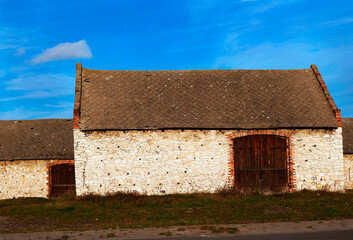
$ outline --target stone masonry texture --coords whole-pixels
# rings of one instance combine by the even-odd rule
[[[304,189],[317,190],[321,190],[340,191],[344,190],[344,184],[345,180],[344,171],[343,152],[342,133],[342,129],[341,127],[335,130],[296,130],[296,133],[294,137],[294,166],[296,174],[297,184],[297,189],[300,190]]]
[[[82,131],[74,128],[76,190],[78,195],[91,193],[104,194],[120,191],[136,191],[147,194],[162,194],[200,192],[214,192],[229,185],[229,162],[232,147],[227,136],[234,134],[240,135],[247,132],[246,130],[185,130],[105,131]],[[291,131],[291,148],[297,190],[308,189],[314,190],[325,189],[332,191],[343,191],[345,182],[342,139],[342,129],[317,129],[283,129],[274,131]]]
[[[48,170],[47,165],[55,160],[17,160],[15,161],[0,161],[0,199],[6,199],[22,197],[41,197],[46,198],[48,193]]]
[[[348,189],[353,189],[353,154],[344,154],[345,173],[346,179],[346,183],[345,188]]]

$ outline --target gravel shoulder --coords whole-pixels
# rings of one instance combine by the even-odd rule
[[[353,219],[345,219],[341,220],[319,221],[287,222],[256,223],[248,224],[242,224],[212,225],[218,228],[218,227],[231,228],[239,228],[238,232],[234,234],[227,233],[213,233],[209,230],[202,229],[202,226],[179,226],[159,228],[117,229],[96,230],[82,231],[65,231],[45,232],[23,233],[0,234],[0,239],[14,240],[17,239],[29,239],[33,240],[46,239],[75,239],[79,240],[84,239],[88,240],[99,239],[136,239],[155,238],[160,239],[184,237],[214,237],[259,234],[289,233],[298,232],[311,232],[328,231],[353,230]]]

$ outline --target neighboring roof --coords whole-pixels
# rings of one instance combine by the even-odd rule
[[[348,154],[353,154],[353,118],[342,118],[342,122],[343,138],[343,153]]]
[[[164,71],[116,71],[94,70],[83,68],[78,63],[75,108],[75,115],[80,112],[79,125],[80,130],[101,130],[118,129],[122,130],[135,129],[256,129],[279,128],[337,128],[338,124],[330,104],[327,98],[328,91],[324,92],[313,69],[287,70],[186,70]]]
[[[41,119],[37,120],[6,120],[0,121],[0,160],[30,160],[53,159],[63,159],[70,160],[74,159],[73,126],[73,121],[70,119]]]

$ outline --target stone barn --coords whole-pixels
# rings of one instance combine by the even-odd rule
[[[343,131],[343,149],[344,157],[345,167],[347,182],[346,188],[349,189],[353,189],[353,118],[344,118],[342,119]]]
[[[75,191],[74,161],[72,119],[42,119],[40,120],[19,120],[15,121],[11,120],[0,121],[0,199],[5,199],[23,197],[56,197],[69,191]]]
[[[345,183],[341,120],[340,111],[336,106],[316,66],[312,65],[309,69],[287,70],[187,70],[165,71],[111,71],[86,69],[77,63],[74,117],[74,131],[76,190],[78,195],[90,193],[103,194],[119,191],[136,191],[148,194],[160,194],[202,192],[214,192],[220,189],[234,189],[240,192],[283,192],[308,189],[344,190]]]

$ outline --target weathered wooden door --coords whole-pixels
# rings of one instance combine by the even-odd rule
[[[287,146],[286,138],[272,135],[253,135],[249,136],[241,137],[233,139],[234,155],[235,179],[235,187],[242,192],[259,192],[263,193],[278,192],[283,192],[288,190],[288,169]]]
[[[51,188],[50,191],[50,198],[55,198],[63,195],[68,193],[75,192],[76,188],[75,187],[75,180],[74,165],[72,164],[57,164],[59,165],[54,165],[50,167]]]

